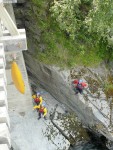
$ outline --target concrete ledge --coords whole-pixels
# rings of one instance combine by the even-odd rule
[[[18,52],[23,50],[27,50],[27,45],[26,34],[25,29],[18,29],[19,35],[11,36],[8,30],[7,30],[3,32],[3,36],[1,37],[0,38],[0,42],[4,44],[4,47],[5,51],[9,52],[9,51],[13,52],[12,51],[16,52],[17,50]]]
[[[7,144],[9,148],[11,147],[11,143],[9,131],[7,126],[6,123],[2,123],[1,125],[0,123],[0,144]]]
[[[0,91],[0,107],[5,106],[6,106],[6,107],[8,111],[8,106],[7,99],[5,91]]]
[[[9,116],[7,110],[5,106],[1,107],[0,108],[0,123],[6,123],[8,126],[9,128],[10,126]]]
[[[0,144],[0,150],[9,150],[8,146],[6,145],[8,144]]]

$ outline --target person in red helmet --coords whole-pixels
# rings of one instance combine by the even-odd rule
[[[38,109],[39,115],[38,120],[43,116],[46,121],[47,117],[46,119],[47,112],[46,103],[44,101],[42,104],[37,106],[37,105],[32,108],[37,109]]]
[[[79,94],[83,94],[83,90],[85,87],[86,89],[88,85],[86,85],[88,84],[82,81],[84,80],[79,79],[81,80],[75,80],[71,83],[73,83],[76,90],[76,92],[75,90],[76,94],[81,93]]]
[[[35,100],[34,101],[37,105],[41,105],[43,101],[43,99],[41,95],[40,94],[36,94],[31,97]]]

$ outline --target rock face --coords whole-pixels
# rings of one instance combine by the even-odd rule
[[[105,114],[101,114],[103,113],[97,109],[99,108],[95,108],[94,111],[91,105],[89,105],[87,101],[84,101],[82,96],[78,94],[79,95],[75,95],[75,93],[71,85],[70,71],[68,70],[66,71],[52,66],[48,66],[44,64],[38,62],[28,53],[26,51],[24,55],[25,59],[26,65],[28,72],[30,78],[31,78],[33,87],[37,85],[37,84],[41,84],[48,92],[60,102],[65,105],[66,109],[70,111],[75,111],[82,122],[84,124],[90,129],[92,129],[97,132],[99,131],[100,132],[104,135],[111,140],[113,140],[112,136],[107,130],[107,126],[104,125],[102,121],[107,121],[109,122],[109,120]],[[99,120],[99,119],[97,116],[103,117],[103,120]],[[105,120],[104,120],[104,116],[107,119]],[[101,70],[100,71],[102,74]],[[96,111],[96,116],[95,114]]]
[[[79,113],[80,117],[85,123],[90,122],[91,125],[94,125],[93,119],[94,117],[95,116],[91,115],[90,109],[86,109],[86,106],[84,106],[75,94],[74,92],[67,83],[66,80],[66,78],[68,77],[64,76],[63,72],[56,68],[39,63],[32,58],[29,54],[25,53],[25,60],[29,76],[35,84],[40,84],[54,97],[60,102],[64,104],[74,111],[77,111]],[[70,74],[68,73],[67,73],[68,75]],[[87,110],[87,112],[84,111]],[[80,107],[82,108],[79,108]]]

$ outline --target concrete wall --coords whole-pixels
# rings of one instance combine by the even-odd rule
[[[10,125],[10,121],[8,113],[8,109],[7,96],[7,88],[6,90],[7,84],[5,69],[6,65],[5,55],[3,45],[4,44],[0,44],[0,150],[7,150],[11,147],[10,132],[9,134]]]
[[[22,47],[21,43],[19,46],[18,46],[19,42],[19,39],[22,40],[19,36],[21,36],[17,33],[19,32],[16,27],[14,23],[15,23],[15,18],[12,5],[11,3],[13,3],[18,2],[15,0],[1,0],[0,3],[7,3],[3,5],[6,7],[3,7],[1,6],[2,15],[0,17],[3,22],[3,25],[0,21],[0,26],[2,25],[3,28],[0,28],[0,33],[2,33],[0,36],[0,150],[7,150],[11,148],[11,140],[9,131],[10,129],[10,121],[8,112],[10,109],[17,112],[24,113],[28,110],[32,108],[32,104],[31,91],[29,85],[27,74],[22,52],[23,48],[24,50],[26,49],[27,42],[26,41],[25,31],[24,34],[24,41],[25,48]],[[13,58],[12,59],[12,54],[16,54],[17,58],[16,62],[18,64],[22,74],[26,89],[24,95],[20,94],[13,84],[11,76],[11,65]],[[17,44],[15,48],[13,50],[12,44],[13,45],[14,45]],[[5,52],[9,49],[6,49],[10,46],[11,46],[8,52]],[[5,33],[8,33],[8,34],[3,34],[4,31],[2,30],[5,30]],[[12,33],[16,30],[15,34]],[[17,41],[13,41],[14,38]],[[11,35],[9,34],[9,32],[11,33]],[[16,48],[17,46],[18,48],[16,50]],[[14,35],[16,36],[11,36],[12,35]],[[7,101],[8,98],[8,103]],[[9,103],[9,108],[8,106]],[[7,31],[6,29],[7,27]],[[6,76],[7,74],[7,78]]]

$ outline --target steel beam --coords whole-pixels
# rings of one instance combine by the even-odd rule
[[[27,50],[27,47],[26,34],[24,29],[18,29],[19,35],[11,36],[8,31],[4,31],[3,34],[2,38],[1,36],[0,39],[0,43],[3,43],[4,45],[4,51],[10,52],[9,51],[11,52],[16,51],[14,52],[18,51],[19,52],[21,50]]]
[[[3,22],[4,25],[8,30],[11,35],[19,35],[18,29],[17,28],[15,24],[9,14],[4,6],[4,4],[2,3],[0,3],[0,17]]]

